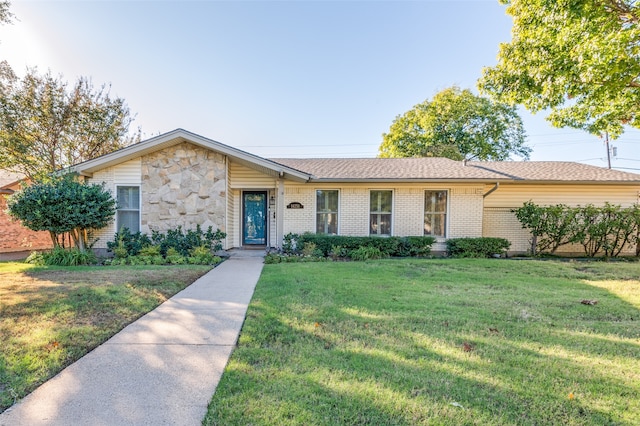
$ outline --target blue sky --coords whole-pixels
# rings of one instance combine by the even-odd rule
[[[473,89],[483,67],[495,64],[499,43],[510,41],[511,20],[497,0],[453,1],[350,1],[191,1],[14,1],[11,8],[17,19],[13,25],[0,26],[0,59],[6,59],[19,75],[30,65],[62,75],[71,82],[79,76],[90,76],[96,86],[110,82],[112,94],[123,97],[136,115],[135,125],[148,137],[179,127],[265,157],[373,157],[393,119],[451,84]],[[545,122],[543,113],[534,116],[522,110],[529,143],[533,148],[532,160],[566,160],[606,166],[606,153],[602,140],[577,130],[553,128]],[[613,144],[618,147],[618,158],[613,160],[614,167],[640,170],[640,131],[630,131]]]

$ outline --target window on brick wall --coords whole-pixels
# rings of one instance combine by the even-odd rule
[[[392,191],[388,190],[374,190],[370,192],[370,235],[374,235],[387,236],[391,235],[392,211],[392,199],[393,201]]]
[[[339,194],[338,190],[316,190],[316,233],[321,234],[338,234],[338,216]]]
[[[117,229],[127,228],[133,233],[140,231],[140,190],[139,186],[117,186],[117,206],[116,223]]]
[[[424,235],[436,236],[437,237],[446,237],[447,203],[447,191],[425,191],[424,216]]]

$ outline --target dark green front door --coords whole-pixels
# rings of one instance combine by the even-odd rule
[[[267,245],[267,192],[261,191],[248,191],[243,193],[243,223],[242,227],[243,237],[243,245]]]

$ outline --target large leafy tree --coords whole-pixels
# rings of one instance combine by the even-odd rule
[[[8,0],[0,0],[0,24],[7,24],[12,22],[13,14],[9,11],[10,3]],[[0,63],[0,90],[2,90],[3,81],[15,79],[15,76],[11,68],[6,60],[2,60]]]
[[[0,23],[10,23],[13,16],[13,15],[9,10],[10,5],[10,1],[6,0],[0,0]]]
[[[136,141],[140,132],[133,136],[129,136],[129,127],[133,119],[124,100],[110,95],[109,87],[104,85],[95,90],[89,79],[81,77],[71,87],[59,76],[55,77],[49,72],[42,75],[35,69],[29,69],[23,79],[17,78],[8,65],[0,63],[0,167],[25,174],[32,179],[36,180],[57,170],[113,151]]]
[[[415,106],[404,114],[396,117],[392,124],[388,133],[383,134],[383,141],[379,148],[379,157],[444,157],[456,160],[470,159],[487,160],[507,160],[513,155],[527,159],[531,150],[525,144],[525,133],[522,122],[514,107],[475,95],[469,90],[451,87],[436,94],[433,98]]]
[[[103,185],[81,183],[71,174],[60,178],[33,184],[18,191],[8,198],[8,213],[16,219],[20,220],[25,227],[35,231],[49,231],[55,247],[59,246],[59,241],[62,234],[69,233],[73,240],[76,247],[83,251],[87,249],[89,244],[88,237],[89,230],[102,228],[112,221],[116,210],[116,201]]]
[[[640,1],[630,0],[499,0],[508,6],[506,12],[513,17],[512,41],[500,45],[497,66],[484,69],[479,85],[480,90],[503,102],[523,105],[532,112],[550,110],[548,120],[557,127],[571,127],[585,130],[593,134],[601,134],[606,131],[614,138],[623,133],[625,124],[640,128]]]

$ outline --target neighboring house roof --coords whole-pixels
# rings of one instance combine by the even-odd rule
[[[5,170],[0,169],[0,194],[13,194],[16,184],[26,177],[22,174],[12,172]]]
[[[447,181],[556,182],[623,183],[640,184],[640,175],[571,162],[464,162],[441,158],[425,157],[427,158],[363,158],[277,159],[271,159],[276,162],[312,175],[314,181],[387,181],[400,180],[423,181]]]
[[[21,180],[25,177],[23,174],[16,173],[5,170],[0,169],[0,189],[4,189],[8,187],[13,185]]]
[[[79,164],[69,168],[70,171],[74,171],[84,175],[91,176],[94,172],[156,151],[186,142],[222,153],[240,163],[274,177],[278,176],[303,182],[307,181],[311,176],[305,173],[246,152],[182,129],[177,129],[172,131],[123,148],[119,150]]]

